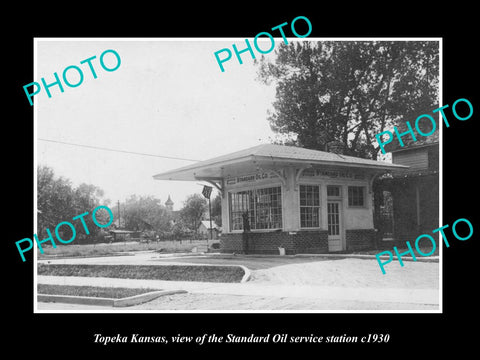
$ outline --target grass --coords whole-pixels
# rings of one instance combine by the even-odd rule
[[[203,257],[192,257],[194,256],[183,257],[181,260],[182,263],[194,264],[231,265],[242,265],[251,270],[255,270],[266,269],[278,266],[301,263],[318,262],[318,261],[333,260],[332,257],[323,257],[319,256],[305,257],[295,257],[274,255],[257,257],[249,255],[245,256],[241,254],[233,256],[228,254],[222,255],[215,255]],[[170,259],[166,258],[162,259],[162,263],[176,262],[180,260],[176,259]]]
[[[385,251],[390,251],[395,257],[396,254],[393,248],[395,245],[393,242],[390,246],[383,244],[383,246],[376,250],[370,250],[356,251],[351,254],[362,254],[375,255]],[[411,253],[410,253],[408,248],[404,245],[398,245],[397,250],[399,254],[403,254],[402,257],[412,257]],[[420,246],[420,251],[424,254],[429,254],[432,250],[432,246]],[[413,244],[411,244],[413,250],[417,259],[423,257],[417,250]],[[439,248],[437,245],[435,250],[432,254],[427,256],[439,256]]]
[[[177,281],[223,282],[231,283],[240,282],[244,275],[244,271],[241,267],[233,266],[215,266],[193,265],[109,265],[77,264],[38,264],[38,275],[61,276],[96,277],[135,279],[147,279]]]
[[[142,294],[154,291],[158,291],[158,289],[138,288],[127,288],[84,286],[58,285],[37,284],[37,290],[38,294],[59,295],[79,296],[94,297],[111,298],[118,299]]]
[[[37,249],[38,259],[49,259],[53,257],[83,257],[117,255],[123,253],[138,251],[154,251],[166,253],[187,252],[191,252],[194,247],[207,245],[207,240],[183,240],[181,241],[165,241],[145,243],[135,242],[123,242],[111,243],[89,244],[77,245],[79,244],[65,245],[57,244],[57,248],[43,246],[44,255]],[[218,241],[208,240],[208,245]]]

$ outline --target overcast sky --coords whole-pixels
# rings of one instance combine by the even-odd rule
[[[199,40],[163,39],[153,40],[63,39],[37,39],[37,47],[35,81],[39,82],[43,76],[47,84],[54,81],[54,71],[61,77],[64,68],[72,64],[83,69],[84,79],[80,86],[73,88],[65,86],[62,94],[57,85],[50,88],[53,97],[48,98],[44,90],[34,98],[37,115],[37,139],[43,139],[180,158],[203,160],[267,142],[273,134],[268,124],[267,113],[274,99],[275,88],[255,80],[257,69],[247,52],[243,56],[244,62],[241,66],[234,58],[224,64],[226,71],[222,73],[215,60],[214,52],[236,43],[240,45],[244,39]],[[152,175],[187,165],[194,162],[106,151],[37,140],[37,163],[52,167],[57,175],[70,179],[74,186],[84,183],[96,185],[105,191],[105,197],[113,202],[125,200],[131,194],[156,196],[164,203],[170,194],[177,210],[188,195],[202,190],[197,182],[158,181],[153,179]],[[107,49],[114,49],[121,56],[121,66],[115,71],[107,72],[100,67],[99,57]],[[97,56],[92,62],[98,77],[94,80],[87,64],[80,65],[80,61]],[[105,62],[110,68],[116,64],[113,54],[106,54]],[[71,83],[79,82],[74,70],[69,70],[68,77]],[[265,56],[274,57],[273,51]]]

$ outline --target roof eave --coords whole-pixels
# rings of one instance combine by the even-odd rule
[[[202,164],[202,162],[197,163],[184,167],[158,174],[152,177],[156,180],[169,180],[164,177],[172,174],[176,174],[181,172],[194,171],[198,171],[206,169],[213,166],[219,167],[238,163],[247,160],[253,159],[253,155],[248,155],[236,159],[222,160],[212,162],[204,161],[208,164]]]
[[[261,160],[266,160],[273,165],[277,162],[283,164],[302,164],[311,166],[320,165],[342,167],[361,168],[370,170],[385,171],[407,169],[410,167],[402,165],[386,163],[382,162],[366,164],[364,163],[356,163],[341,161],[302,159],[296,159],[281,157],[275,157],[260,155],[250,155],[239,158],[215,162],[202,165],[200,164],[195,164],[182,168],[158,174],[152,177],[156,180],[167,180],[194,181],[203,178],[203,176],[198,176],[195,174],[213,167],[221,167],[251,160],[254,164],[256,163],[261,166],[265,162]],[[215,179],[221,179],[224,177],[220,176]]]
[[[387,163],[378,161],[378,164],[373,163],[369,164],[361,163],[355,163],[340,161],[321,160],[303,159],[295,159],[279,157],[255,156],[256,160],[261,157],[270,160],[278,161],[284,163],[289,163],[317,165],[337,166],[348,167],[354,167],[382,169],[387,169],[391,170],[398,169],[407,169],[410,167],[405,165]]]

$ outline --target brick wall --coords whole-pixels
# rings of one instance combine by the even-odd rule
[[[347,251],[352,251],[366,249],[375,249],[375,238],[376,234],[374,229],[346,229],[346,241]]]
[[[244,246],[247,246],[247,253],[252,254],[279,254],[278,247],[284,247],[287,254],[291,255],[295,254],[322,253],[328,253],[328,235],[326,230],[320,230],[318,231],[300,231],[293,233],[279,231],[271,232],[250,232],[245,238],[243,233],[238,233],[222,234],[220,241],[220,246],[221,252],[228,253],[244,253]],[[376,234],[374,229],[351,229],[346,231],[346,237],[347,251],[352,251],[375,248],[375,238]]]
[[[317,231],[300,231],[292,233],[280,231],[270,232],[253,232],[246,234],[240,233],[222,234],[220,242],[220,246],[221,252],[230,253],[234,252],[239,253],[244,253],[244,246],[247,247],[247,252],[251,254],[279,254],[278,247],[284,247],[287,254],[314,253],[328,253],[328,240],[327,231],[323,230]]]

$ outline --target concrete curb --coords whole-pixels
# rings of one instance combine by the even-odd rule
[[[37,294],[37,302],[54,302],[69,303],[87,305],[114,306],[114,299],[108,298],[79,296],[59,295],[41,294]]]
[[[250,280],[251,276],[251,270],[246,267],[242,265],[236,265],[239,266],[243,269],[245,274],[244,275],[240,282],[240,283],[244,283]]]
[[[37,257],[37,261],[44,261],[69,259],[86,258],[100,258],[122,256],[135,256],[135,254],[131,252],[120,252],[116,253],[107,254],[91,255],[79,255],[73,256],[51,255],[41,255],[41,258]]]
[[[160,291],[155,291],[124,298],[118,299],[95,297],[80,296],[60,295],[37,294],[37,301],[42,302],[56,302],[89,305],[93,305],[117,307],[124,307],[136,305],[147,302],[162,296],[184,293],[188,292],[185,290],[162,290]]]
[[[161,296],[163,296],[184,293],[188,292],[185,290],[163,290],[161,291],[156,291],[120,299],[114,299],[113,307],[123,307],[135,305],[150,301]]]
[[[336,257],[351,258],[368,259],[372,259],[377,260],[376,255],[362,254],[296,254],[291,257],[331,257],[335,258]],[[410,257],[402,257],[402,261],[414,261],[435,262],[439,262],[439,256],[430,256],[428,257],[416,257],[416,260]],[[386,254],[379,257],[382,259],[387,259],[389,258]],[[393,255],[393,259],[397,260],[397,256]]]
[[[270,258],[274,257],[291,258],[309,258],[322,257],[329,258],[327,257],[336,258],[348,258],[371,259],[376,260],[376,256],[367,254],[337,254],[333,253],[325,254],[305,254],[285,255],[261,254],[243,254],[227,253],[223,253],[219,256],[234,256],[239,258],[243,257],[260,258]],[[430,256],[426,257],[416,257],[416,260],[410,257],[402,257],[402,261],[439,262],[439,256]],[[384,255],[379,257],[382,259],[388,259],[388,256]],[[397,260],[397,256],[393,255],[393,259]]]

